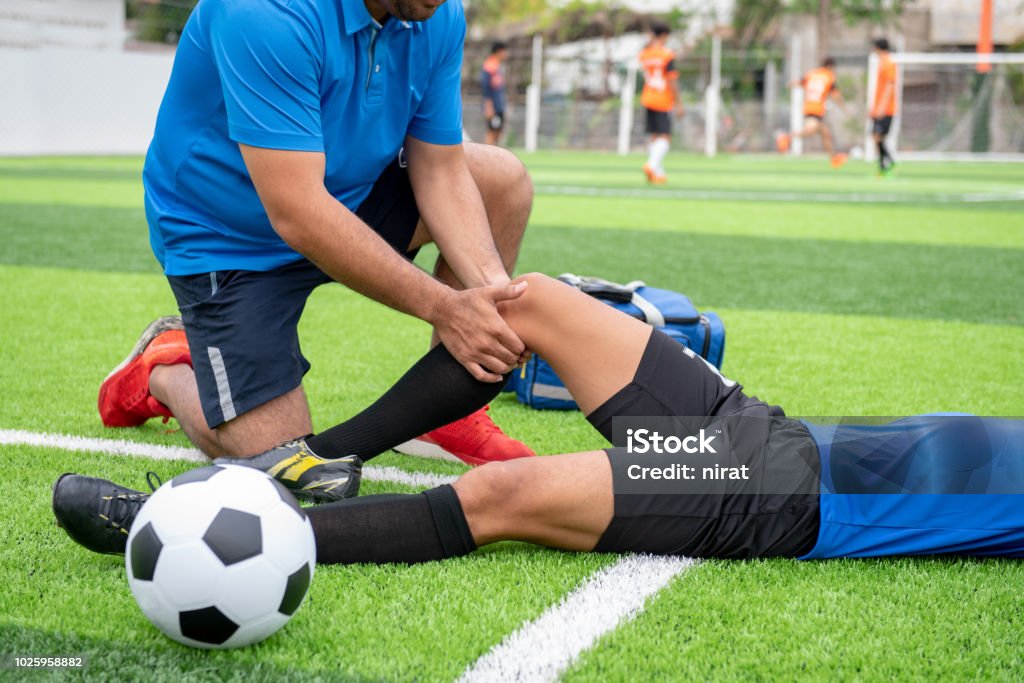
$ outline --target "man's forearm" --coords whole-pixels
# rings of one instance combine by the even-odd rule
[[[433,164],[417,158],[415,151],[407,147],[410,177],[421,216],[429,227],[431,236],[448,264],[466,288],[505,283],[509,279],[494,242],[483,201],[467,165],[461,155],[451,163]]]
[[[275,229],[290,246],[308,258],[335,280],[366,296],[395,309],[432,323],[451,290],[397,253],[379,235],[325,191],[299,206],[293,207],[288,215],[272,216]]]

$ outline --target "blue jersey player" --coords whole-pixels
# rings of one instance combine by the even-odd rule
[[[694,353],[650,327],[544,275],[526,275],[516,282],[526,290],[498,307],[503,317],[529,347],[551,363],[597,431],[612,441],[612,418],[680,418],[692,427],[691,452],[669,457],[631,453],[624,447],[488,464],[467,472],[454,483],[418,494],[370,496],[309,508],[320,562],[416,562],[458,556],[495,541],[516,540],[576,551],[636,552],[722,558],[786,557],[803,559],[943,554],[1024,557],[1024,421],[959,415],[932,415],[862,424],[811,424],[786,417],[781,409],[757,400]],[[491,398],[495,389],[470,377],[440,346],[419,361],[392,389],[360,416],[302,441],[303,448],[327,459],[349,453],[351,447],[382,450],[419,428],[418,424],[393,423],[391,431],[372,446],[360,438],[362,422],[387,409],[396,397],[427,381],[443,381],[466,399],[466,413]],[[127,528],[146,496],[99,479],[65,474],[54,488],[54,508],[60,523],[75,540],[96,551],[124,552],[124,536],[103,520],[116,512],[116,524]],[[714,451],[712,475],[689,482],[652,474],[696,465]]]

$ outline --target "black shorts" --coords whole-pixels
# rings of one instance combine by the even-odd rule
[[[649,464],[645,456],[629,453],[624,447],[607,449],[613,475],[614,517],[594,550],[604,552],[636,552],[722,558],[797,557],[810,552],[817,540],[819,524],[818,492],[820,468],[817,446],[802,423],[786,418],[782,410],[745,395],[739,385],[720,375],[713,367],[681,345],[656,330],[645,352],[633,381],[587,417],[609,439],[612,417],[707,416],[700,424],[710,433],[718,433],[720,456],[736,466],[747,466],[750,479],[740,483],[725,481],[707,484],[707,492],[669,493],[635,493],[635,483],[629,476],[629,466]]]
[[[486,123],[488,130],[495,132],[501,132],[504,127],[504,112],[498,112],[486,119]]]
[[[812,114],[805,114],[805,120],[810,119],[815,120],[820,123],[824,120],[822,115]]]
[[[663,134],[670,135],[672,131],[672,124],[670,112],[646,109],[646,132],[649,134]]]
[[[893,118],[892,116],[881,117],[872,119],[873,123],[872,132],[881,136],[886,136],[890,131]]]
[[[266,272],[234,270],[168,277],[184,323],[206,423],[211,429],[298,387],[311,366],[301,352],[297,331],[297,325],[308,297],[317,286],[332,280],[305,257],[292,263]],[[401,154],[380,176],[368,196],[355,213],[398,252],[412,259],[416,253],[408,250],[420,216]]]

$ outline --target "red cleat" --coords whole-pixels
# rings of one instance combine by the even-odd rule
[[[848,154],[840,152],[833,155],[832,156],[830,161],[833,168],[840,168],[847,162],[848,158]]]
[[[165,421],[173,416],[170,410],[151,395],[149,389],[149,375],[156,365],[192,364],[181,318],[174,316],[168,316],[154,321],[143,332],[128,357],[107,376],[101,385],[98,398],[98,407],[103,425],[110,427],[132,427],[141,425],[152,417],[164,417]]]
[[[523,443],[507,436],[491,419],[486,413],[489,405],[464,418],[397,446],[394,450],[406,454],[452,461],[476,466],[496,461],[504,461],[537,455]]]

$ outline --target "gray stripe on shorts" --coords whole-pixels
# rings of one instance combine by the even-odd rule
[[[216,275],[216,271],[209,273],[211,284],[211,296],[216,294],[218,290],[218,285]]]
[[[232,398],[226,370],[220,349],[217,347],[208,347],[207,349],[216,382],[220,405],[223,414],[223,418],[225,422],[232,420],[236,417],[236,413]]]

